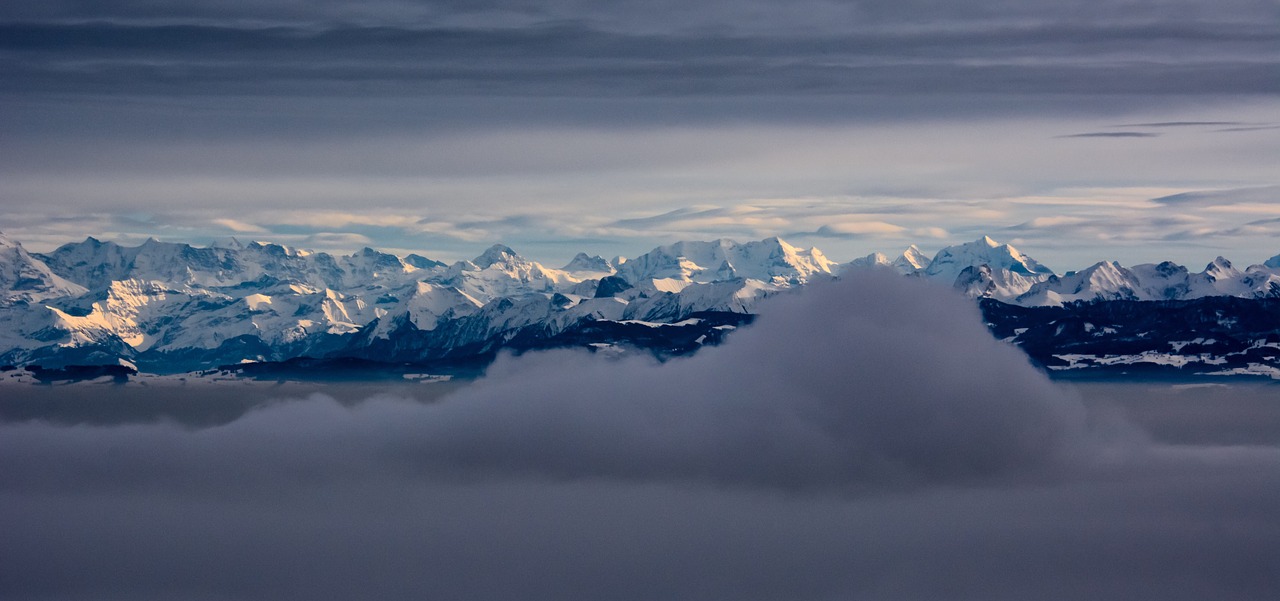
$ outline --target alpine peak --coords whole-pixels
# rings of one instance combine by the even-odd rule
[[[514,250],[505,245],[499,243],[493,245],[476,258],[472,260],[473,264],[482,269],[488,268],[496,263],[504,263],[521,258]]]

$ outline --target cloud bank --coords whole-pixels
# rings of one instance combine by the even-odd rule
[[[1138,599],[1263,598],[1279,584],[1273,567],[1280,556],[1280,455],[1274,447],[1171,447],[1153,444],[1124,423],[1086,412],[1075,394],[1044,379],[1013,349],[989,338],[970,303],[899,277],[873,273],[787,297],[725,345],[670,364],[559,353],[503,359],[483,380],[427,405],[383,394],[352,405],[325,396],[275,401],[231,421],[185,429],[169,423],[61,426],[25,419],[0,425],[0,597],[74,599],[379,597],[384,598],[830,599],[835,598],[1077,599],[1087,595]]]

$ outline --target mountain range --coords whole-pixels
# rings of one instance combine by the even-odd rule
[[[581,252],[562,268],[549,268],[497,243],[471,260],[448,264],[417,255],[398,256],[367,248],[345,257],[265,243],[235,241],[204,247],[150,240],[136,247],[91,239],[35,254],[0,233],[0,364],[54,368],[87,364],[124,364],[158,374],[316,358],[428,365],[483,364],[501,350],[581,346],[605,352],[639,347],[660,355],[683,354],[717,341],[749,320],[759,300],[852,270],[879,268],[950,285],[981,301],[993,332],[1031,349],[1019,336],[1039,331],[1033,359],[1051,369],[1064,367],[1029,316],[1102,303],[1194,303],[1201,299],[1280,299],[1280,255],[1241,270],[1220,256],[1198,273],[1170,262],[1126,267],[1103,261],[1079,271],[1059,274],[1016,249],[988,238],[944,248],[930,258],[913,245],[896,257],[875,253],[843,264],[832,261],[816,248],[800,249],[778,238],[742,243],[726,240],[676,242],[633,258],[606,259]],[[1010,319],[1026,325],[1018,333],[1002,332]],[[1066,365],[1101,367],[1080,359]]]

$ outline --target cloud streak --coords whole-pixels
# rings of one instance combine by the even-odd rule
[[[1057,136],[1059,138],[1153,138],[1162,135],[1158,133],[1142,132],[1130,132],[1093,132],[1073,134]]]
[[[1169,122],[1140,123],[1119,125],[1115,127],[1137,128],[1169,128],[1192,127],[1219,126],[1233,126],[1248,125],[1244,123],[1236,121],[1173,121]]]
[[[0,23],[0,50],[18,58],[4,66],[4,91],[104,94],[181,93],[270,95],[349,94],[371,89],[389,93],[639,96],[912,93],[927,87],[936,93],[1275,93],[1280,90],[1263,74],[1275,66],[1263,59],[1277,40],[1274,30],[1242,24],[1186,23],[1122,25],[1047,23],[1019,26],[995,24],[977,28],[856,29],[835,34],[655,33],[601,29],[581,21],[560,21],[512,28],[476,27],[421,28],[326,26],[320,28],[292,26],[254,27],[192,24],[40,23]],[[1160,61],[1172,47],[1204,47],[1204,61]]]

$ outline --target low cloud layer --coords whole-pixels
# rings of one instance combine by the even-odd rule
[[[519,474],[555,478],[614,478],[712,483],[783,489],[895,488],[944,483],[967,484],[1052,472],[1096,449],[1078,401],[1034,370],[1017,349],[989,338],[973,307],[946,290],[888,273],[865,274],[776,300],[757,325],[734,335],[733,343],[662,365],[641,356],[615,360],[572,350],[501,359],[484,379],[432,406],[380,401],[352,412],[330,402],[284,404],[220,428],[193,435],[162,429],[120,434],[121,451],[134,454],[127,463],[144,463],[176,476],[189,465],[207,463],[215,470],[237,473],[244,454],[278,455],[280,443],[311,450],[308,439],[349,438],[358,450],[332,448],[347,457],[330,456],[318,463],[366,467],[360,461],[385,462],[432,474]],[[104,462],[89,472],[109,473],[117,458],[87,454],[86,460]],[[44,479],[43,471],[12,466],[14,478]],[[231,464],[213,450],[233,441],[238,449]]]
[[[440,421],[438,440],[456,439],[439,450],[456,453],[457,462],[565,476],[600,474],[736,482],[785,487],[979,481],[1047,468],[1066,457],[1086,438],[1081,407],[1030,367],[1022,354],[987,337],[972,307],[922,283],[903,282],[894,274],[872,274],[777,301],[758,325],[736,335],[732,344],[666,365],[585,361],[570,354],[547,354],[497,364],[490,377],[447,403],[450,417],[477,427],[456,427],[448,420]],[[512,428],[482,428],[499,412]]]
[[[499,361],[485,379],[428,404],[386,393],[353,404],[322,395],[274,401],[248,413],[185,427],[166,421],[72,426],[20,419],[0,424],[0,596],[7,598],[435,598],[789,599],[872,598],[1072,599],[1094,596],[1140,599],[1263,598],[1280,583],[1272,568],[1280,557],[1280,454],[1275,447],[1198,447],[1158,445],[1114,415],[1085,408],[1076,393],[1046,380],[1014,349],[988,337],[972,305],[923,283],[870,273],[782,298],[755,325],[733,335],[727,344],[669,364],[568,353],[537,354]],[[1185,440],[1195,425],[1167,417],[1159,430]]]

